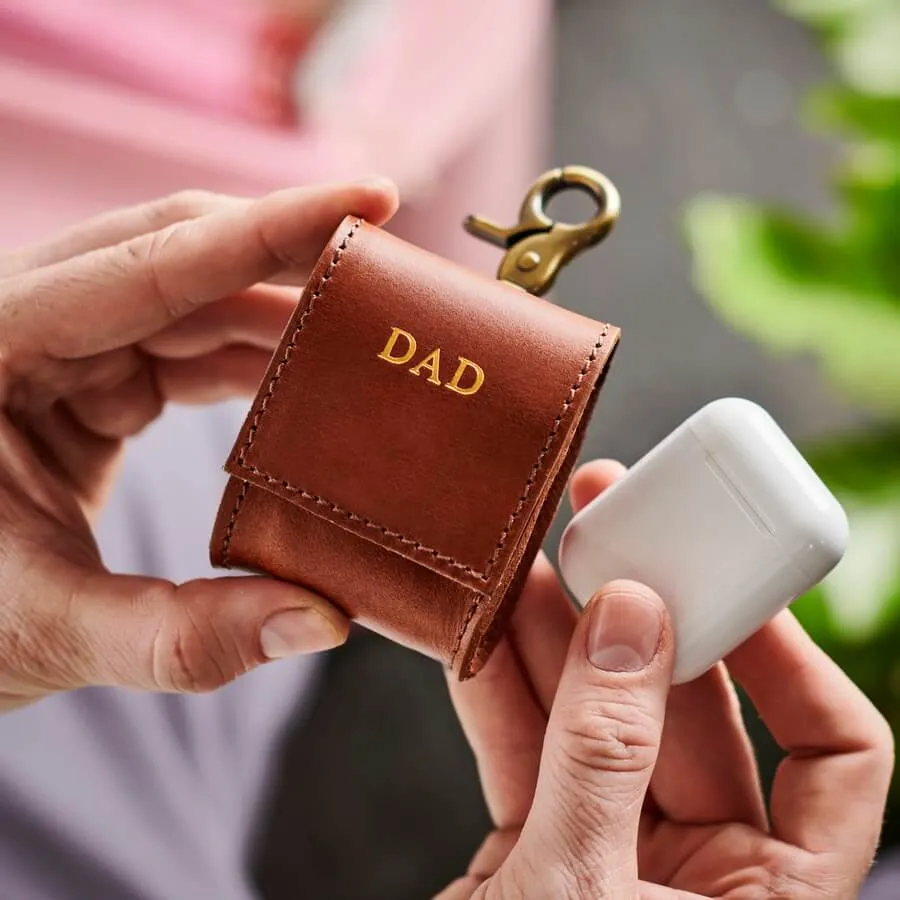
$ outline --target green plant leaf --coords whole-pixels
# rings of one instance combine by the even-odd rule
[[[805,120],[818,130],[835,132],[894,145],[900,143],[900,96],[874,95],[855,90],[845,85],[821,87],[810,92],[804,100],[803,111]]]
[[[879,504],[890,498],[900,498],[900,424],[891,424],[881,428],[869,430],[838,439],[832,439],[804,448],[804,453],[809,463],[832,490],[843,495],[848,495],[863,503]]]
[[[900,621],[900,427],[891,426],[824,442],[804,451],[809,462],[839,499],[847,512],[850,525],[850,544],[844,559],[824,583],[794,605],[798,615],[819,642],[831,646],[865,643]]]
[[[685,213],[687,236],[694,255],[694,282],[697,289],[734,328],[778,352],[813,352],[836,384],[875,413],[900,414],[900,305],[883,283],[877,267],[869,266],[841,236],[806,224],[794,217],[762,209],[746,201],[713,196],[694,199]]]
[[[900,165],[893,171],[888,170],[886,161],[866,159],[874,154],[857,153],[839,174],[837,186],[845,208],[844,237],[845,252],[865,266],[872,280],[896,308],[900,311]]]
[[[832,618],[830,606],[823,593],[821,586],[817,586],[796,600],[792,606],[793,612],[816,642],[824,649],[828,649],[831,645],[839,642],[840,638],[839,633]]]
[[[820,133],[835,134],[850,140],[834,185],[837,217],[827,228],[796,216],[736,199],[703,196],[690,205],[686,218],[687,236],[694,253],[694,279],[698,289],[728,324],[774,351],[814,354],[835,384],[885,421],[876,431],[834,440],[807,450],[809,460],[845,506],[851,526],[850,549],[830,578],[793,604],[795,612],[813,636],[883,712],[896,733],[900,733],[900,491],[900,0],[773,0],[782,11],[809,26],[839,80],[809,94],[804,111],[807,125]],[[893,820],[900,821],[900,779],[892,782]],[[900,829],[894,827],[893,839],[900,840]]]
[[[838,25],[846,22],[854,17],[876,9],[882,4],[883,0],[775,0],[775,5],[788,15],[810,25],[818,27]]]
[[[900,94],[900,8],[896,2],[872,2],[845,20],[839,33],[831,41],[830,50],[834,63],[847,83],[858,90],[880,96],[895,96]]]
[[[823,598],[828,606],[834,630],[848,643],[863,643],[870,640],[899,617],[900,611],[900,493],[879,503],[862,503],[850,496],[839,496],[847,512],[852,537],[844,559],[822,586]]]

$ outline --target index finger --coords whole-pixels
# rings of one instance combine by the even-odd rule
[[[398,201],[392,183],[379,180],[352,184],[290,189],[266,196],[245,208],[228,208],[27,273],[12,279],[0,301],[0,317],[15,318],[14,326],[5,328],[6,353],[71,358],[90,356],[145,339],[200,306],[270,278],[287,269],[309,266],[345,215],[354,214],[380,225],[393,214]]]
[[[476,678],[462,682],[448,675],[448,684],[453,704],[476,761],[486,803],[495,827],[499,829],[517,828],[523,824],[531,806],[539,767],[546,717],[534,696],[515,650],[508,638],[503,637]]]
[[[864,867],[870,862],[879,836],[893,762],[893,740],[887,724],[863,693],[813,641],[789,612],[784,612],[731,654],[727,664],[734,677],[742,684],[778,744],[789,753],[777,772],[771,799],[772,831],[782,840],[814,853],[829,852],[848,857]]]
[[[178,221],[193,219],[227,206],[246,207],[251,201],[243,199],[210,193],[200,190],[185,190],[160,199],[128,207],[110,210],[68,228],[49,240],[15,249],[6,257],[0,259],[0,277],[10,276],[55,263],[150,232],[159,230]]]
[[[536,560],[509,623],[509,634],[522,666],[545,715],[549,715],[579,614],[556,573],[544,555],[540,554]],[[571,505],[575,513],[605,490],[625,472],[625,466],[613,460],[594,460],[583,465],[573,474],[569,487]]]

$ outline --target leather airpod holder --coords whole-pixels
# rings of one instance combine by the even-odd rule
[[[443,661],[462,679],[477,673],[494,647],[559,503],[619,334],[617,329],[551,304],[512,285],[476,274],[356,219],[346,219],[319,259],[225,467],[230,477],[214,529],[210,552],[215,565],[269,574],[318,591],[364,626]]]

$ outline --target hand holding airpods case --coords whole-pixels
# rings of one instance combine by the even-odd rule
[[[619,335],[618,329],[554,305],[514,285],[478,275],[352,217],[339,227],[318,261],[226,465],[230,478],[214,528],[210,552],[214,564],[265,573],[312,588],[368,627],[438,659],[464,679],[479,670],[495,644],[560,501]],[[543,245],[532,242],[522,274],[538,275]]]
[[[675,683],[691,680],[704,672],[798,596],[822,579],[841,560],[848,538],[847,518],[838,502],[773,419],[757,405],[740,399],[723,399],[705,406],[654,448],[622,478],[574,517],[563,536],[558,559],[564,580],[582,606],[605,583],[614,579],[632,579],[652,587],[667,604],[676,637]]]

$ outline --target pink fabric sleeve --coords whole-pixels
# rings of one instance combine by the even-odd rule
[[[111,206],[129,204],[189,187],[253,195],[287,185],[381,173],[397,179],[405,202],[413,209],[434,206],[428,199],[441,195],[451,204],[461,191],[443,187],[450,174],[465,167],[465,158],[494,157],[502,145],[505,163],[465,174],[467,187],[486,199],[504,194],[503,209],[517,209],[522,179],[533,177],[537,133],[546,128],[541,95],[551,27],[552,0],[398,0],[392,27],[361,54],[329,104],[297,130],[269,128],[195,109],[65,67],[57,56],[27,59],[0,52],[0,192],[7,213],[0,219],[0,247],[28,241]],[[7,0],[3,7],[14,12],[50,4],[83,10],[87,5],[66,0]],[[198,16],[207,0],[164,0],[162,7]],[[185,52],[178,63],[181,81],[190,80],[195,61]],[[211,40],[203,55],[226,45]],[[504,210],[492,205],[483,211],[502,216]],[[503,185],[516,180],[515,193]],[[216,79],[207,72],[207,86]]]

